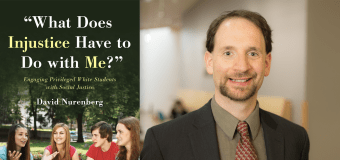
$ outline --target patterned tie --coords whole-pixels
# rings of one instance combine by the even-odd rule
[[[238,123],[237,130],[240,133],[241,137],[238,143],[236,150],[235,160],[258,160],[258,159],[255,148],[253,146],[250,140],[248,129],[248,124],[245,122],[241,122],[241,121]]]

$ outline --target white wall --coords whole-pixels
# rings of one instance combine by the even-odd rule
[[[211,22],[223,12],[238,9],[246,9],[260,13],[268,22],[272,30],[273,47],[271,72],[269,76],[265,78],[264,82],[259,92],[260,95],[279,96],[285,97],[292,101],[292,118],[295,123],[301,124],[301,103],[305,98],[305,83],[306,61],[306,17],[307,13],[305,0],[293,1],[277,1],[265,0],[261,1],[243,0],[203,0],[198,2],[195,6],[185,13],[182,18],[183,25],[181,35],[181,48],[182,54],[180,55],[182,60],[180,78],[180,87],[186,89],[191,89],[209,91],[214,91],[214,86],[212,76],[206,76],[204,68],[204,62],[203,57],[205,49],[206,32]]]
[[[179,33],[175,30],[168,28],[156,28],[154,29],[140,30],[140,45],[141,43],[140,52],[140,76],[141,74],[140,82],[141,90],[140,88],[141,106],[141,122],[143,133],[145,133],[147,128],[152,127],[152,122],[150,116],[151,114],[161,112],[166,114],[170,111],[175,99],[179,83],[179,66],[180,62],[179,57],[180,52],[179,49]]]
[[[166,27],[167,28],[160,28],[144,30],[141,30],[141,69],[140,67],[141,73],[141,104],[143,107],[143,109],[150,110],[166,112],[172,104],[176,98],[176,94],[179,82],[178,80],[179,68],[179,43],[178,32]]]

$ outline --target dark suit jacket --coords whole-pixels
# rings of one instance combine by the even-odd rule
[[[142,152],[141,153],[141,160],[220,160],[216,130],[215,125],[216,123],[213,117],[210,100],[209,102],[199,109],[188,114],[178,118],[151,128],[147,131]],[[260,110],[260,118],[264,134],[266,148],[267,160],[308,160],[309,148],[309,139],[305,129],[285,119],[261,109]]]

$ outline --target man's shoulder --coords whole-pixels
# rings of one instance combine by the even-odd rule
[[[95,146],[94,142],[89,148],[90,149],[88,151],[92,150],[90,151],[96,151],[101,147],[95,147]]]
[[[86,155],[88,157],[95,159],[97,157],[98,153],[98,152],[100,149],[100,147],[96,147],[94,143],[90,146],[89,150],[87,150]]]
[[[281,141],[281,145],[285,144],[284,145],[285,151],[287,156],[292,157],[290,156],[298,155],[305,158],[300,158],[303,159],[308,158],[309,149],[310,145],[308,134],[304,128],[290,121],[272,113],[265,111],[262,110],[260,113],[261,117],[261,123],[263,127],[265,137],[267,137],[269,141],[272,140],[273,137],[277,140]],[[267,135],[273,134],[273,136],[269,136]],[[269,142],[266,142],[266,144],[269,143]],[[292,158],[287,158],[290,159]]]
[[[115,153],[117,153],[119,151],[119,147],[116,143],[112,141],[111,144],[109,151]]]
[[[206,105],[197,110],[164,123],[150,128],[146,133],[145,140],[142,153],[141,154],[142,159],[146,157],[149,159],[152,157],[155,159],[161,159],[161,157],[167,157],[170,159],[184,159],[190,157],[191,148],[192,140],[192,135],[196,135],[196,133],[201,132],[201,129],[207,125],[212,126],[213,120],[214,122],[211,109],[209,101]],[[209,121],[209,124],[205,123]]]
[[[176,130],[176,131],[184,129],[190,129],[190,128],[198,117],[199,117],[202,111],[206,109],[207,105],[204,105],[204,106],[197,110],[196,110],[184,115],[169,121],[152,127],[149,129],[156,131],[170,132],[171,134],[171,131]]]
[[[307,133],[305,129],[299,125],[292,122],[282,117],[267,111],[261,109],[261,113],[260,111],[261,116],[261,120],[266,122],[267,124],[267,125],[275,127],[277,130],[284,134],[292,134],[296,135],[301,134],[307,134]]]
[[[181,139],[188,136],[185,136],[196,131],[197,129],[197,125],[203,124],[207,121],[206,119],[213,121],[212,111],[211,110],[210,101],[202,107],[197,110],[193,111],[189,113],[174,119],[156,126],[151,127],[147,132],[148,134],[153,136],[156,140],[161,141],[162,141],[162,144],[170,143],[174,143],[174,139],[180,141],[185,139]]]
[[[109,142],[111,143],[111,147],[112,146],[118,147],[118,145],[113,141]]]

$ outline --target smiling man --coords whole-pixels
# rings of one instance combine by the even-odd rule
[[[113,143],[112,140],[112,127],[107,123],[103,121],[100,121],[93,126],[91,127],[92,139],[93,143],[86,154],[87,158],[87,160],[106,160],[110,159],[111,160],[115,159],[116,155],[119,150],[119,148],[114,141]]]
[[[257,95],[265,77],[270,74],[272,44],[271,35],[271,30],[265,19],[257,13],[244,10],[236,10],[222,15],[215,19],[211,24],[207,33],[206,50],[204,58],[206,65],[207,72],[213,75],[215,87],[215,94],[209,102],[201,108],[177,119],[151,128],[147,131],[141,156],[141,160],[220,160],[239,160],[243,159],[252,160],[307,160],[309,151],[309,139],[305,130],[301,127],[291,122],[271,113],[262,110],[257,100]]]

